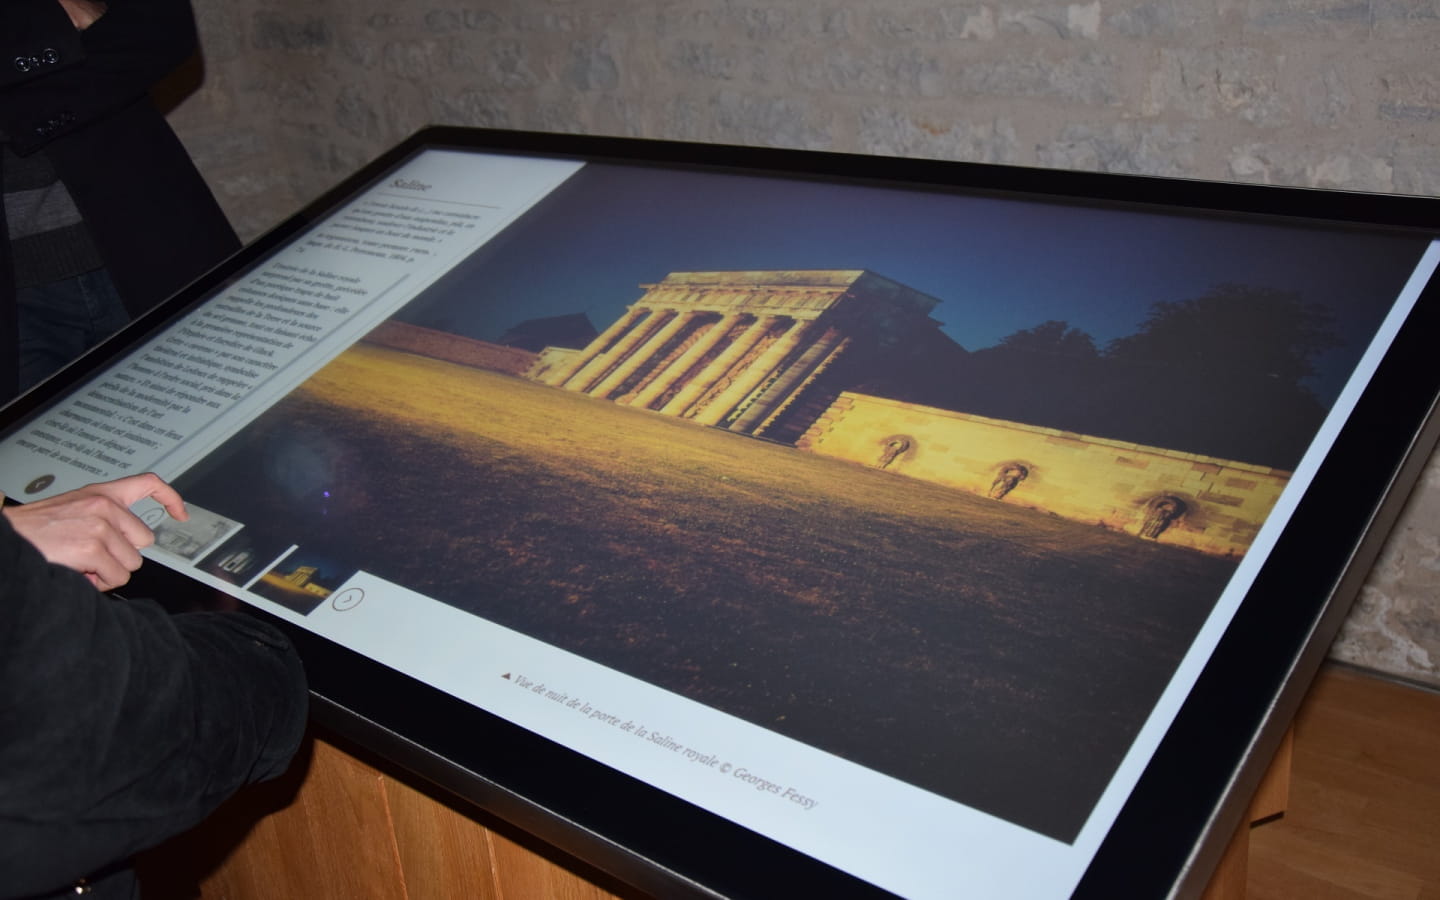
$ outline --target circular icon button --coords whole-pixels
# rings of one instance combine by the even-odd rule
[[[346,611],[354,608],[360,604],[364,597],[364,591],[358,588],[351,588],[334,595],[331,599],[331,607],[338,611]]]

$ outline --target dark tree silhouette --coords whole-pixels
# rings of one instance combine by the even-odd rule
[[[1225,283],[1194,299],[1157,302],[1138,333],[1111,341],[1105,354],[1112,407],[1125,411],[1114,423],[1131,440],[1280,468],[1294,468],[1326,411],[1303,381],[1314,372],[1313,359],[1339,343],[1330,314],[1293,292]]]
[[[1339,344],[1329,313],[1292,292],[1225,283],[1192,300],[1156,302],[1137,333],[1116,339],[1101,353],[1090,335],[1062,321],[1049,321],[1010,334],[994,346],[969,354],[955,380],[944,379],[944,395],[919,401],[975,414],[1284,469],[1293,468],[1322,420],[1326,409],[1305,385],[1318,354]]]
[[[996,347],[1003,350],[1023,352],[1076,359],[1093,359],[1099,356],[1099,352],[1092,337],[1088,333],[1072,327],[1065,321],[1049,320],[1033,328],[1020,330],[1003,338]]]
[[[1106,353],[1110,358],[1127,363],[1161,365],[1171,370],[1181,369],[1202,377],[1231,373],[1275,379],[1284,384],[1303,389],[1302,379],[1315,373],[1311,362],[1317,354],[1340,345],[1331,315],[1322,308],[1305,302],[1297,292],[1225,283],[1198,298],[1178,302],[1158,301],[1138,333],[1111,341]]]
[[[1103,361],[1091,336],[1063,321],[1053,320],[1009,334],[994,346],[969,355],[963,376],[956,384],[949,402],[954,408],[981,415],[1082,432],[1095,426],[1097,409],[1106,402],[1096,387],[1104,384]]]

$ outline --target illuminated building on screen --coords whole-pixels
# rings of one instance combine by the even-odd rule
[[[563,389],[786,444],[817,455],[833,457],[1111,529],[1221,555],[1243,553],[1289,479],[1289,471],[964,413],[945,405],[943,386],[963,377],[965,350],[940,331],[941,323],[929,317],[938,300],[866,270],[677,272],[649,286],[621,317],[580,350],[549,346],[539,353],[527,377]]]
[[[914,369],[922,359],[963,356],[964,350],[940,332],[940,323],[928,316],[939,300],[864,270],[673,273],[657,284],[641,285],[647,292],[581,351],[547,349],[530,376],[551,385],[749,435],[793,443],[842,391],[859,383],[878,387]]]

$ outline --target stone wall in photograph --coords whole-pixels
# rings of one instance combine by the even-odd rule
[[[994,500],[1104,528],[1225,557],[1243,556],[1289,479],[1289,472],[1253,465],[847,392],[841,395],[797,445],[803,449],[986,496]]]

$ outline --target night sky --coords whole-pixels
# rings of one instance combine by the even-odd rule
[[[1155,302],[1189,300],[1224,282],[1293,291],[1330,311],[1346,346],[1314,361],[1320,373],[1309,385],[1327,406],[1424,250],[1423,239],[1019,201],[746,176],[589,164],[510,229],[427,290],[397,318],[489,341],[526,319],[582,312],[601,331],[644,293],[640,286],[676,271],[866,269],[941,300],[932,314],[949,336],[970,351],[993,345],[1009,334],[1057,319],[1089,333],[1100,347],[1139,328]]]

